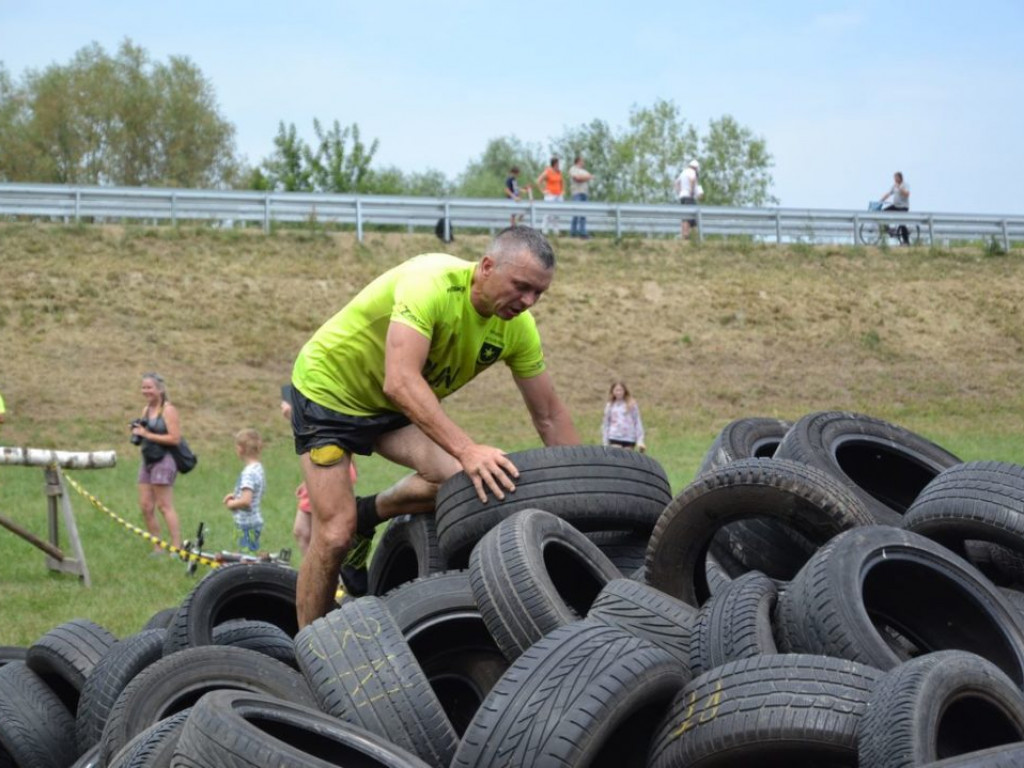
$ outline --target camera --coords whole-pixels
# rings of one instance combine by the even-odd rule
[[[130,426],[132,428],[137,427],[141,427],[145,429],[149,428],[148,420],[143,418],[139,418],[131,421]],[[130,434],[130,442],[134,445],[141,445],[143,439],[140,435]]]

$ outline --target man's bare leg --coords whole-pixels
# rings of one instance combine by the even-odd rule
[[[414,424],[380,436],[375,445],[375,451],[390,461],[413,469],[414,473],[403,478],[392,486],[377,495],[377,514],[383,521],[402,514],[413,514],[432,511],[439,484],[463,469],[458,461],[430,439]]]
[[[349,455],[345,455],[341,461],[329,467],[318,466],[311,461],[309,453],[304,453],[300,460],[312,507],[312,524],[310,544],[301,565],[298,577],[296,601],[298,622],[301,628],[334,609],[339,571],[356,529],[356,514],[355,499],[349,473]]]

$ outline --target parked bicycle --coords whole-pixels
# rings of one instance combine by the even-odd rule
[[[860,225],[858,234],[860,243],[867,245],[881,245],[883,237],[894,239],[901,244],[918,245],[921,241],[921,226],[917,223],[909,222],[905,224],[892,225],[887,222],[883,222],[876,220],[865,220]],[[868,204],[868,211],[879,212],[883,210],[882,203],[878,201],[873,201]]]

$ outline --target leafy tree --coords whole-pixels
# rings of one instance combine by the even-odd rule
[[[30,91],[26,99],[25,131],[30,158],[29,166],[34,177],[14,180],[41,181],[63,183],[97,183],[101,169],[96,168],[95,154],[99,152],[99,146],[87,147],[75,92],[76,88],[68,71],[56,68],[51,68],[43,73],[28,73],[27,84]],[[93,162],[83,163],[91,154]],[[94,176],[87,174],[90,169]]]
[[[238,169],[234,156],[234,127],[219,115],[211,85],[187,58],[173,56],[169,64],[152,63],[144,50],[125,39],[114,58],[96,43],[79,50],[68,65],[54,64],[41,71],[27,71],[20,86],[13,85],[8,76],[0,87],[0,135],[12,142],[0,150],[0,176],[12,181],[197,187],[231,183]]]
[[[428,169],[423,172],[414,172],[406,175],[404,182],[403,194],[416,196],[435,197],[445,197],[453,194],[454,188],[453,184],[442,171],[435,169]]]
[[[567,171],[577,154],[582,155],[586,168],[595,174],[590,184],[590,195],[591,199],[610,200],[624,200],[619,186],[622,182],[623,175],[621,171],[622,161],[618,155],[615,138],[611,129],[605,121],[596,119],[587,124],[566,130],[561,137],[552,143],[553,153],[563,158],[563,171]]]
[[[329,131],[324,131],[319,121],[314,118],[314,129],[318,142],[315,152],[306,152],[306,159],[315,191],[345,193],[362,191],[369,173],[369,166],[379,146],[379,141],[375,139],[368,148],[362,141],[358,125],[354,123],[342,129],[337,119]]]
[[[262,163],[263,175],[250,175],[250,183],[269,184],[271,189],[286,191],[311,191],[341,193],[364,192],[373,184],[373,175],[370,166],[379,144],[376,139],[368,146],[363,143],[358,125],[354,123],[344,129],[336,119],[331,128],[326,131],[318,119],[314,119],[313,126],[317,141],[315,149],[299,137],[294,124],[279,123],[278,133],[274,140],[275,152]],[[394,179],[389,177],[385,185],[393,185]]]
[[[162,165],[161,174],[168,185],[184,187],[213,187],[219,182],[230,183],[237,178],[239,167],[233,148],[234,127],[217,116],[215,94],[199,72],[186,58],[172,57],[168,65],[157,67],[153,78],[156,89],[157,117],[154,133],[156,155]]]
[[[28,113],[23,96],[16,88],[7,70],[0,61],[0,181],[13,181],[32,178],[32,168],[34,157],[27,138],[27,121]]]
[[[374,194],[391,195],[407,195],[407,179],[402,170],[396,166],[388,166],[381,169],[374,169],[370,171],[369,177],[366,182],[366,191]]]
[[[752,132],[728,116],[710,122],[708,134],[702,136],[682,117],[679,107],[671,101],[659,100],[649,107],[633,107],[627,127],[616,131],[600,120],[566,130],[551,146],[565,159],[567,167],[577,152],[583,155],[587,168],[595,175],[591,185],[591,199],[619,202],[653,203],[675,201],[673,182],[688,161],[696,157],[701,162],[701,183],[705,191],[704,203],[726,205],[762,205],[776,200],[770,195],[772,159],[763,140],[754,138]]]
[[[112,116],[110,128],[110,139],[119,150],[109,158],[107,172],[121,184],[135,186],[144,185],[154,177],[159,163],[159,121],[161,117],[160,92],[161,86],[157,81],[163,74],[155,71],[152,77],[148,74],[149,63],[147,54],[141,49],[127,44],[122,46],[118,59],[111,62],[97,45],[95,49],[97,60],[92,66],[82,68],[86,72],[101,69],[111,70],[107,77],[108,81],[118,83],[119,87],[110,100]]]
[[[772,158],[768,152],[764,139],[755,138],[751,130],[738,124],[733,117],[726,115],[710,122],[708,133],[701,137],[701,147],[699,152],[701,163],[701,183],[705,190],[704,203],[716,205],[746,205],[759,206],[778,203],[778,199],[770,194]]]
[[[264,161],[262,166],[265,173],[265,181],[271,190],[286,191],[312,191],[312,170],[307,164],[306,159],[312,154],[308,146],[297,135],[295,124],[286,125],[280,121],[277,135],[274,139],[275,150],[271,156]]]
[[[695,130],[681,117],[678,107],[670,101],[660,100],[650,107],[634,107],[631,111],[628,127],[617,131],[611,129],[605,121],[599,120],[568,130],[552,144],[564,158],[567,169],[577,152],[584,156],[586,167],[595,175],[591,185],[591,198],[616,202],[655,203],[672,199],[672,183],[679,170],[695,152],[698,144]]]
[[[273,185],[270,178],[264,172],[262,168],[257,167],[255,168],[246,168],[242,174],[241,186],[246,189],[267,192],[273,191]]]
[[[487,198],[492,197],[504,197],[504,184],[510,168],[514,165],[519,167],[521,171],[520,178],[523,185],[530,184],[546,164],[542,149],[539,145],[526,144],[514,136],[491,138],[479,160],[471,161],[456,183],[456,194],[461,197]]]
[[[673,102],[660,100],[651,107],[631,110],[629,130],[618,142],[617,150],[623,166],[624,174],[621,192],[634,202],[648,203],[663,202],[674,197],[672,186],[680,168],[696,154],[697,136],[695,129],[688,125]]]
[[[431,169],[421,172],[404,173],[401,169],[395,166],[389,166],[382,169],[371,169],[363,186],[363,191],[374,194],[431,197],[445,197],[452,194],[453,185],[441,170]]]

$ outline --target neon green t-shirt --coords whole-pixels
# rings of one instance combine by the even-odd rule
[[[391,321],[407,325],[430,339],[430,351],[422,374],[439,400],[456,391],[500,359],[520,378],[529,378],[544,372],[545,366],[539,335],[533,317],[526,311],[511,320],[480,316],[470,302],[471,281],[476,264],[447,254],[433,253],[415,257],[377,277],[314,334],[301,350],[293,367],[292,384],[313,402],[348,415],[367,416],[400,410],[383,394],[386,334]]]

